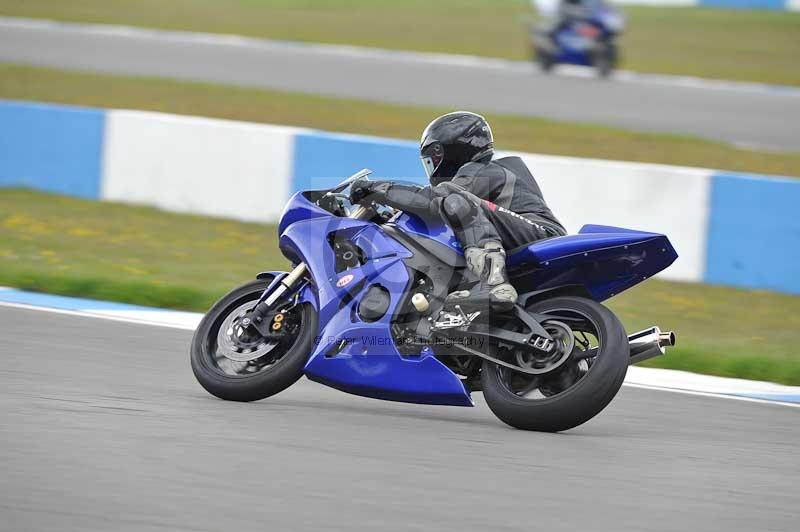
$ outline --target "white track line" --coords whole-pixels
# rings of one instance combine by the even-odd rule
[[[80,311],[38,306],[21,303],[9,302],[0,301],[0,307],[19,308],[19,309],[43,312],[87,318],[91,318],[149,326],[154,326],[175,329],[194,331],[196,327],[185,324],[154,320],[147,320],[139,318],[117,314],[104,314],[103,311]],[[108,312],[116,312],[114,311],[105,311]]]
[[[121,25],[97,24],[0,16],[0,28],[12,28],[43,31],[54,30],[106,36],[167,41],[188,44],[198,44],[232,46],[255,49],[272,49],[283,48],[315,54],[368,59],[380,59],[440,65],[520,71],[540,75],[538,68],[530,61],[523,61],[455,54],[409,51],[348,45],[313,43],[263,39],[238,35],[154,29]],[[800,97],[800,87],[710,79],[700,77],[638,73],[622,70],[614,73],[613,80],[620,82],[661,85],[695,89],[745,92]],[[563,65],[558,68],[559,75],[575,78],[596,78],[590,69]]]
[[[99,319],[148,326],[153,326],[183,330],[194,331],[195,327],[186,323],[152,320],[147,320],[136,317],[121,315],[122,312],[136,313],[140,314],[146,311],[95,311],[91,310],[85,311],[66,310],[25,304],[0,301],[0,307],[17,308],[25,310],[44,312],[78,317]],[[676,393],[688,395],[725,399],[789,407],[800,408],[800,404],[727,394],[722,392],[711,392],[631,382],[627,378],[624,385],[629,387]],[[188,315],[188,313],[173,313],[169,311],[163,311],[155,310],[153,314],[178,314]],[[648,369],[652,372],[668,372],[672,370],[664,370]],[[772,383],[753,383],[760,385],[772,385]],[[197,322],[201,319],[201,314],[196,314]]]
[[[727,394],[706,392],[676,388],[672,388],[643,384],[624,382],[624,385],[629,387],[668,392],[697,396],[736,400],[740,401],[776,405],[796,408],[800,408],[800,403],[793,403],[763,399]]]

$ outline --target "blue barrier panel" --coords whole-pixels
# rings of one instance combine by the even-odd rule
[[[708,233],[705,282],[726,284],[752,288],[760,288],[800,294],[800,179],[773,178],[735,174],[717,174],[712,177],[712,186]]]
[[[783,10],[788,3],[786,0],[699,0],[698,5],[705,7],[725,8],[744,9],[758,9],[779,10]]]
[[[0,187],[18,186],[94,199],[99,198],[105,111],[100,110],[0,100]]]
[[[368,168],[374,171],[374,177],[379,178],[402,179],[419,183],[427,182],[419,157],[418,146],[414,142],[318,132],[299,133],[295,140],[292,192],[308,189],[318,189],[331,187],[362,168]]]

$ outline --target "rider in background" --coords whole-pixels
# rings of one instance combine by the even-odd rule
[[[516,303],[517,293],[508,280],[505,270],[506,250],[549,237],[565,235],[566,231],[545,203],[541,189],[520,157],[494,158],[493,136],[489,125],[481,115],[460,111],[441,116],[430,123],[422,134],[420,146],[421,159],[431,186],[421,187],[391,182],[361,180],[354,182],[351,188],[351,198],[354,203],[367,199],[420,215],[438,214],[451,227],[464,250],[467,266],[481,281],[472,291],[462,290],[449,294],[446,304],[459,304],[464,309],[492,308],[498,310],[508,310]]]
[[[548,32],[552,39],[562,29],[566,27],[573,22],[587,19],[590,15],[590,4],[593,0],[561,0],[555,13]]]

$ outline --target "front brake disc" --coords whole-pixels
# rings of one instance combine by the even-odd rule
[[[278,344],[278,340],[268,340],[258,335],[252,336],[250,329],[243,326],[241,321],[254,304],[252,302],[248,302],[230,312],[221,325],[217,335],[217,350],[219,354],[231,360],[239,362],[247,362],[255,360],[269,354]]]

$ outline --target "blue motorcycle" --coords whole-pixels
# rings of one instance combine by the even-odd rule
[[[508,274],[521,296],[513,312],[467,311],[444,304],[447,293],[472,287],[479,281],[466,269],[463,253],[451,230],[438,217],[425,218],[372,203],[351,205],[345,192],[353,181],[369,174],[365,169],[332,189],[297,193],[289,200],[279,224],[280,250],[293,265],[291,272],[266,272],[221,298],[202,319],[191,343],[191,365],[198,382],[210,393],[225,400],[254,401],[277,394],[303,377],[348,393],[385,400],[438,405],[473,406],[471,392],[482,391],[489,408],[504,422],[521,430],[562,431],[585,423],[608,405],[620,388],[629,365],[661,354],[676,341],[674,334],[655,327],[627,336],[618,318],[601,302],[649,278],[670,265],[678,256],[665,235],[587,224],[578,234],[542,240],[507,253]]]
[[[534,27],[531,33],[534,57],[544,72],[550,72],[557,64],[568,64],[594,67],[600,77],[608,77],[615,68],[619,57],[617,39],[624,27],[624,18],[618,9],[600,0],[586,0],[582,6],[583,15],[561,23],[549,28]]]

